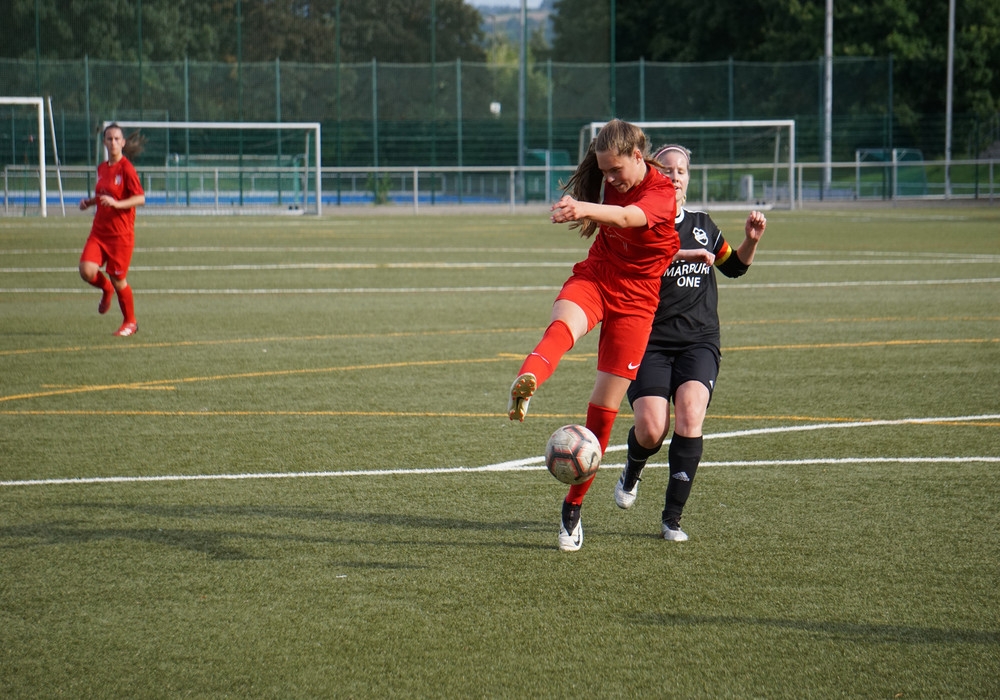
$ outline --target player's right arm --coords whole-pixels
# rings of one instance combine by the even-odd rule
[[[634,205],[620,206],[579,201],[566,194],[552,206],[552,214],[551,219],[553,223],[562,223],[573,222],[585,219],[618,228],[632,228],[645,227],[648,222],[645,212],[639,207]]]

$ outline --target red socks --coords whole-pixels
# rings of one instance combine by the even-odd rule
[[[524,361],[518,374],[533,373],[539,386],[553,374],[560,360],[574,346],[574,338],[568,325],[559,319],[549,325],[540,341]],[[597,436],[603,453],[607,448],[618,410],[588,403],[586,426]],[[565,502],[571,505],[580,505],[594,478],[582,484],[571,486]]]
[[[617,410],[588,403],[586,426],[597,436],[601,446],[602,454],[606,451],[614,422],[618,414]],[[589,480],[581,484],[571,486],[564,502],[574,505],[581,505],[584,498],[594,479]]]
[[[523,362],[519,374],[530,373],[535,374],[538,387],[552,375],[561,359],[574,346],[574,339],[572,333],[566,323],[560,320],[555,320],[549,325],[542,338],[533,351]]]
[[[111,282],[105,275],[98,271],[93,279],[88,281],[89,284],[107,293],[113,289]]]
[[[136,323],[132,288],[127,284],[123,289],[117,290],[119,305],[124,318],[124,323]]]

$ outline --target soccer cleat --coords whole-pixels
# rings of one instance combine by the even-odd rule
[[[137,332],[137,323],[131,322],[133,323],[123,323],[121,327],[113,334],[114,336],[125,337],[133,335]]]
[[[688,536],[684,531],[680,529],[679,524],[677,520],[672,520],[668,521],[663,521],[662,526],[662,538],[669,541],[675,541],[679,542],[688,540]]]
[[[560,551],[569,552],[577,551],[581,548],[583,540],[583,532],[580,514],[581,507],[568,504],[564,502],[562,508],[562,515],[560,523],[559,542],[559,547]]]
[[[523,422],[527,412],[529,402],[537,387],[537,381],[535,375],[531,373],[524,373],[517,377],[511,386],[509,403],[508,404],[508,415],[510,420],[516,420]]]
[[[98,308],[98,313],[102,315],[107,313],[110,308],[114,293],[113,288],[106,290],[102,290],[102,296]]]
[[[614,499],[618,507],[624,509],[629,509],[634,503],[637,496],[638,484],[641,479],[637,477],[631,477],[627,464],[623,469],[619,479],[615,486],[614,493]]]

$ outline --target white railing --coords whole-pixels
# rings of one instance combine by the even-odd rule
[[[705,208],[741,207],[796,208],[851,201],[984,200],[992,203],[1000,200],[996,159],[933,161],[795,163],[793,185],[783,173],[788,167],[765,163],[692,165],[689,202]],[[560,183],[567,181],[576,166],[495,166],[443,167],[416,166],[392,168],[322,167],[322,207],[347,208],[362,206],[406,207],[414,213],[452,207],[493,207],[512,212],[527,206],[547,205],[561,195]],[[316,213],[316,192],[309,187],[316,181],[304,167],[252,167],[192,166],[187,168],[167,167],[141,167],[140,172],[147,195],[147,212],[165,211],[187,213]],[[40,211],[38,166],[8,165],[2,171],[2,213],[8,216]],[[66,208],[75,209],[78,201],[92,192],[95,170],[84,166],[61,166]],[[829,184],[823,184],[827,165],[831,174]],[[49,188],[48,203],[54,203],[53,189]]]

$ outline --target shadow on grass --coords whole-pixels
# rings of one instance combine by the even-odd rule
[[[288,531],[288,524],[277,525],[280,520],[302,521],[313,526],[325,523],[351,525],[351,534],[360,535],[359,526],[381,529],[396,528],[407,531],[429,530],[499,532],[551,531],[551,522],[517,521],[494,523],[465,519],[406,514],[336,512],[315,508],[298,508],[255,506],[238,506],[132,505],[113,503],[73,503],[65,507],[91,511],[127,511],[140,517],[161,518],[167,521],[223,519],[231,526],[224,529],[197,527],[93,527],[90,520],[80,521],[68,519],[27,525],[0,527],[0,549],[20,549],[43,545],[64,545],[110,540],[128,540],[168,546],[205,554],[217,560],[253,560],[262,558],[234,545],[234,542],[277,542],[366,547],[402,545],[408,548],[416,546],[477,547],[487,545],[523,549],[552,549],[550,544],[543,545],[526,541],[472,540],[461,538],[430,540],[414,538],[404,539],[389,537],[339,537],[335,531],[325,536]],[[231,524],[254,521],[253,529],[234,529]],[[261,524],[268,520],[276,521],[273,530]],[[351,566],[366,566],[359,562],[346,562]]]
[[[876,643],[930,644],[969,644],[991,646],[1000,645],[1000,631],[959,630],[842,622],[825,622],[753,617],[688,615],[664,613],[642,615],[639,620],[645,624],[676,628],[681,627],[715,626],[736,627],[766,627],[785,630],[794,630],[837,639]]]

